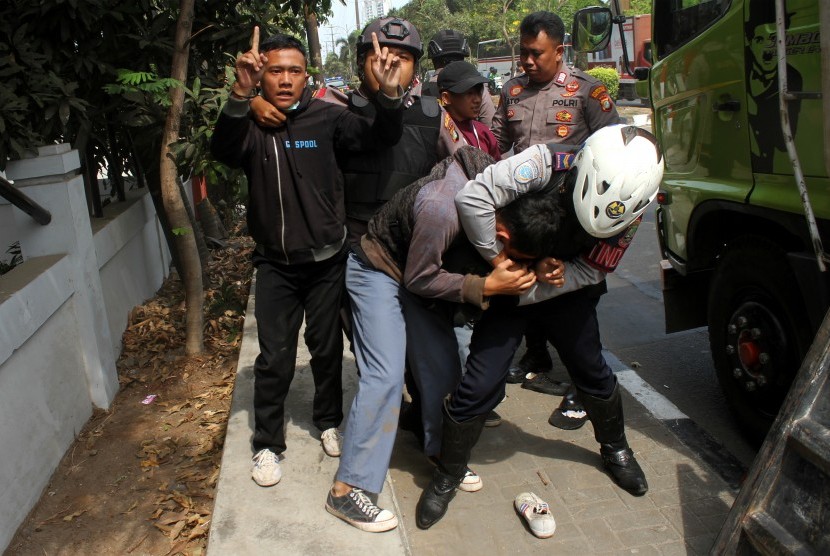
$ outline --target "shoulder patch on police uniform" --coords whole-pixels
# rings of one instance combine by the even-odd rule
[[[568,126],[564,125],[558,125],[556,128],[556,133],[560,138],[564,138],[569,134],[569,130]]]
[[[565,87],[568,92],[575,92],[579,90],[580,86],[578,82],[574,80],[574,81],[569,82]]]
[[[564,84],[567,78],[567,74],[564,72],[560,72],[556,75],[555,79],[555,83],[562,85]]]
[[[571,168],[576,154],[564,152],[554,152],[554,170],[559,171],[566,170]]]
[[[640,217],[631,224],[625,232],[618,242],[618,246],[625,248],[630,244],[641,222],[642,218]]]
[[[562,111],[557,112],[555,116],[556,121],[563,122],[571,122],[573,119],[573,115],[569,111],[565,110],[560,110]]]
[[[591,266],[603,272],[613,272],[617,267],[621,259],[632,240],[637,230],[642,218],[640,217],[631,224],[627,229],[612,237],[599,240],[588,253],[583,253],[582,258]]]
[[[601,85],[591,91],[591,95],[590,96],[595,99],[599,99],[600,96],[607,93],[607,88],[603,85]]]
[[[613,107],[613,102],[609,94],[607,92],[600,95],[597,99],[600,105],[602,111],[607,112],[611,111]]]
[[[523,88],[521,85],[515,85],[511,87],[510,86],[509,93],[511,96],[517,96],[522,92]]]
[[[444,126],[447,130],[453,142],[459,142],[460,137],[455,124],[452,118],[449,114],[445,114],[444,121]]]
[[[533,180],[538,178],[541,174],[538,166],[534,160],[527,160],[514,169],[514,179],[517,183],[526,184]]]

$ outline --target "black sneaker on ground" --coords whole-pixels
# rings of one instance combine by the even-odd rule
[[[369,532],[383,532],[395,528],[398,524],[398,519],[392,512],[379,508],[372,500],[366,492],[358,488],[354,488],[343,496],[334,496],[330,489],[325,506],[327,511],[358,529]]]
[[[569,383],[551,379],[546,373],[539,373],[534,376],[523,381],[521,387],[533,391],[546,394],[558,396],[564,396],[570,387]]]
[[[516,365],[509,368],[507,377],[505,382],[512,384],[518,384],[524,382],[525,379],[528,372],[525,368],[519,365]]]
[[[552,413],[548,421],[552,426],[565,430],[575,430],[583,426],[588,419],[588,415],[584,407],[577,397],[575,389],[571,389],[563,398],[560,404]]]
[[[485,422],[485,427],[494,427],[500,425],[502,420],[499,414],[495,411],[490,411],[486,417]]]
[[[552,370],[553,366],[553,362],[549,353],[546,347],[542,348],[531,347],[526,350],[516,366],[524,368],[525,372],[542,373]]]

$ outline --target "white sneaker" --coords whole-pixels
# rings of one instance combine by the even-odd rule
[[[324,452],[331,457],[339,457],[341,454],[341,449],[342,439],[340,431],[336,428],[330,428],[322,432],[321,437],[321,442]]]
[[[514,501],[514,505],[517,512],[524,517],[527,522],[532,533],[539,538],[548,538],[554,535],[556,525],[555,520],[550,511],[547,503],[542,500],[536,495],[530,492],[526,492],[518,495]]]
[[[252,478],[259,486],[266,487],[275,485],[281,480],[282,472],[279,463],[279,456],[269,449],[266,448],[261,450],[253,457],[252,472]]]
[[[481,490],[483,487],[483,482],[480,476],[477,475],[474,471],[468,468],[461,482],[457,488],[462,491],[467,492],[475,492]]]

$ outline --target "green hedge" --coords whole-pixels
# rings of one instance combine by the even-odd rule
[[[589,69],[586,73],[602,81],[606,87],[612,99],[616,99],[619,91],[619,76],[616,70],[612,68],[600,67]]]

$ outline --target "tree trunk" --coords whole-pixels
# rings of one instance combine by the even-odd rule
[[[169,145],[178,139],[184,100],[184,90],[180,86],[170,89],[171,104],[166,120],[162,141],[160,163],[160,174],[162,194],[165,210],[174,233],[176,249],[179,255],[181,279],[185,289],[186,309],[186,350],[188,354],[203,352],[203,301],[204,295],[201,268],[195,236],[196,231],[191,226],[180,190],[177,183],[178,173]],[[189,52],[189,40],[194,17],[194,0],[180,0],[180,12],[177,24],[171,77],[183,83],[186,81]]]
[[[315,66],[320,72],[314,75],[314,79],[316,87],[321,87],[325,81],[318,30],[318,23],[316,14],[306,6],[304,15],[307,37],[309,48],[309,53],[311,65]]]

